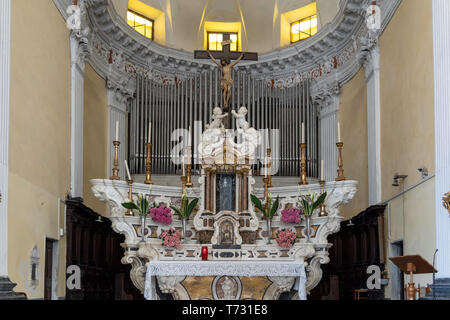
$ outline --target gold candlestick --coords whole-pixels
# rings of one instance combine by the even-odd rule
[[[339,151],[338,158],[338,168],[337,173],[338,171],[338,177],[334,180],[339,181],[345,181],[346,179],[344,175],[343,162],[342,152],[344,144],[343,142],[339,142],[335,145],[337,145]]]
[[[114,166],[112,170],[113,174],[110,178],[110,180],[120,180],[119,174],[119,170],[118,166],[119,164],[118,155],[118,151],[120,144],[120,142],[118,141],[113,141],[114,151],[114,162],[113,164]]]
[[[151,151],[152,145],[151,143],[147,143],[146,145],[147,149],[146,168],[146,179],[143,183],[153,185],[153,181],[151,179]]]
[[[273,186],[271,182],[271,150],[269,147],[267,150],[267,155],[268,159],[267,164],[267,180],[268,188],[272,188]]]
[[[132,195],[132,186],[134,181],[132,180],[127,180],[127,181],[129,188],[129,192],[128,196],[131,202],[133,202]],[[125,214],[127,216],[134,216],[133,211],[129,209]]]
[[[310,184],[307,182],[306,163],[306,143],[302,143],[300,144],[301,152],[301,175],[299,185],[306,185]]]
[[[328,216],[326,209],[325,201],[321,204],[320,208],[319,217],[323,217]],[[321,180],[319,182],[321,189],[321,193],[322,195],[325,191],[325,184],[326,182]]]
[[[192,182],[191,181],[191,164],[187,164],[186,169],[186,181],[185,186],[188,188],[192,188],[193,186]]]

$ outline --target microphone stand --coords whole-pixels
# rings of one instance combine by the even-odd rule
[[[436,253],[438,252],[438,249],[436,249],[433,257],[433,287],[435,283],[435,271],[434,271]],[[433,300],[435,300],[435,291],[433,288]]]

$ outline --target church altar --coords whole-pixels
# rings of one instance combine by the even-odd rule
[[[306,276],[304,264],[293,261],[282,262],[280,261],[273,262],[269,261],[235,261],[231,262],[227,261],[155,261],[147,264],[147,268],[144,297],[148,300],[153,300],[156,296],[155,282],[152,277],[158,276],[161,283],[166,283],[169,279],[174,277],[195,276],[221,276],[225,279],[220,287],[222,292],[218,293],[217,286],[213,286],[213,295],[215,299],[230,300],[236,300],[240,295],[242,289],[239,285],[239,280],[233,279],[233,277],[242,276],[249,277],[262,276],[266,276],[278,283],[285,283],[289,284],[287,290],[292,287],[292,279],[285,281],[286,277],[296,277],[296,289],[299,293],[299,300],[306,300],[306,291],[305,286],[306,280]]]
[[[107,202],[111,210],[112,227],[117,232],[125,235],[125,240],[123,244],[125,251],[122,263],[131,265],[130,276],[135,286],[144,294],[146,286],[146,274],[149,263],[154,262],[188,262],[209,263],[209,261],[201,261],[201,246],[206,245],[209,250],[209,258],[214,260],[215,251],[212,244],[203,244],[200,240],[200,232],[196,230],[194,223],[200,212],[192,219],[188,221],[186,236],[179,249],[165,248],[159,236],[166,227],[147,218],[144,233],[145,242],[141,242],[142,230],[140,216],[125,216],[125,210],[120,204],[127,200],[128,194],[128,184],[124,181],[115,181],[104,179],[91,180],[93,193],[97,198]],[[306,272],[305,290],[306,294],[316,287],[322,277],[321,264],[329,263],[328,250],[331,246],[327,240],[328,236],[339,231],[340,223],[343,219],[339,214],[339,206],[350,202],[357,190],[357,181],[333,181],[325,184],[325,189],[328,193],[326,203],[327,217],[319,217],[316,213],[311,220],[311,243],[306,243],[304,219],[299,225],[293,226],[297,233],[297,240],[293,247],[289,249],[280,248],[273,239],[271,244],[267,244],[267,227],[265,221],[259,218],[254,244],[243,243],[239,250],[242,254],[237,260],[233,259],[230,263],[247,262],[256,264],[267,261],[275,264],[289,262],[303,264]],[[271,192],[274,197],[279,195],[281,206],[286,206],[295,203],[299,194],[307,194],[313,192],[320,193],[320,184],[311,184],[306,186],[276,187],[272,188]],[[187,276],[158,276],[158,285],[163,292],[172,294],[175,299],[191,299],[181,283]],[[290,291],[296,281],[294,276],[271,278],[268,272],[269,279],[272,283],[263,299],[277,299],[281,293]],[[152,188],[152,199],[156,201],[179,202],[182,194],[182,187],[154,186]],[[274,217],[272,224],[272,234],[276,234],[281,229],[291,227],[280,221],[280,215]],[[149,194],[150,190],[148,185],[136,183],[133,188],[135,193]],[[183,222],[175,216],[172,226],[176,229],[181,230]],[[254,189],[254,194],[260,198],[264,198],[264,189]],[[196,187],[191,190],[195,194],[201,194],[201,188]],[[200,200],[200,206],[204,206],[204,202]],[[252,205],[249,210],[254,210]]]
[[[135,286],[149,299],[156,298],[156,282],[162,293],[170,293],[174,299],[272,299],[278,299],[283,292],[291,292],[297,279],[296,294],[299,299],[306,299],[306,295],[318,284],[322,276],[320,265],[329,262],[327,237],[338,231],[343,218],[339,216],[339,206],[350,202],[357,190],[357,182],[344,180],[341,157],[336,181],[310,184],[306,181],[306,161],[304,151],[302,155],[300,184],[289,187],[273,187],[271,177],[271,155],[269,134],[266,130],[265,144],[261,138],[262,134],[246,121],[247,109],[243,107],[237,112],[233,110],[232,114],[236,120],[237,135],[223,127],[222,120],[227,116],[220,108],[216,108],[198,143],[198,155],[201,165],[201,173],[195,182],[191,180],[192,148],[190,136],[186,150],[187,164],[181,187],[173,187],[152,185],[150,173],[151,163],[147,165],[146,184],[134,183],[127,167],[128,182],[120,181],[116,175],[118,171],[117,167],[113,168],[114,176],[107,180],[91,180],[93,192],[96,198],[109,204],[113,230],[125,235],[123,263],[132,265],[130,276]],[[310,212],[311,216],[299,217],[289,223],[281,219],[282,211],[299,207],[300,199],[318,198],[320,194],[324,200],[321,206]],[[264,158],[264,188],[256,188],[252,169],[257,160],[257,152],[260,145],[267,149],[267,154]],[[145,215],[136,216],[144,201],[171,213],[169,221],[156,219],[147,215],[151,210],[145,209]],[[172,236],[182,229],[182,237],[174,243],[164,241],[160,238],[167,233],[173,227]],[[290,236],[289,245],[281,246],[277,240],[282,230]],[[203,286],[195,285],[200,279],[188,280],[190,276],[206,278],[212,276]],[[208,248],[208,257],[202,256],[202,249]],[[256,204],[255,201],[265,200],[265,207]],[[189,204],[193,198],[190,212],[186,215]],[[302,151],[306,149],[306,144],[302,144]],[[133,206],[125,209],[124,204]],[[245,289],[245,296],[239,294]]]

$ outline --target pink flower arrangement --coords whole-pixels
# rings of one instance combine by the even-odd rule
[[[301,212],[299,209],[291,208],[288,210],[286,210],[286,209],[281,212],[282,215],[281,220],[283,223],[294,224],[300,224],[301,221],[300,216]]]
[[[153,221],[161,223],[168,225],[172,224],[172,218],[171,209],[167,207],[163,204],[162,203],[159,207],[155,207],[150,210],[150,214],[153,220]]]
[[[283,248],[290,248],[294,245],[296,238],[296,234],[290,230],[288,229],[284,229],[278,233],[278,237],[275,239],[279,246]]]
[[[160,237],[162,238],[164,246],[168,248],[174,247],[175,248],[180,248],[181,244],[180,240],[181,236],[181,232],[177,230],[177,231],[172,228],[168,229],[170,230],[163,230],[163,231]]]

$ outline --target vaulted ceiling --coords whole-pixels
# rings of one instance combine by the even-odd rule
[[[244,50],[262,53],[272,51],[283,46],[281,32],[288,33],[288,30],[282,30],[282,14],[303,7],[313,2],[317,3],[319,29],[333,20],[339,10],[339,0],[226,0],[140,0],[144,3],[164,13],[165,17],[165,31],[164,40],[156,39],[160,44],[170,47],[187,51],[192,51],[203,48],[203,29],[206,21],[225,22],[240,22],[242,27],[242,46]],[[128,5],[128,0],[111,0],[119,16],[125,17]]]

